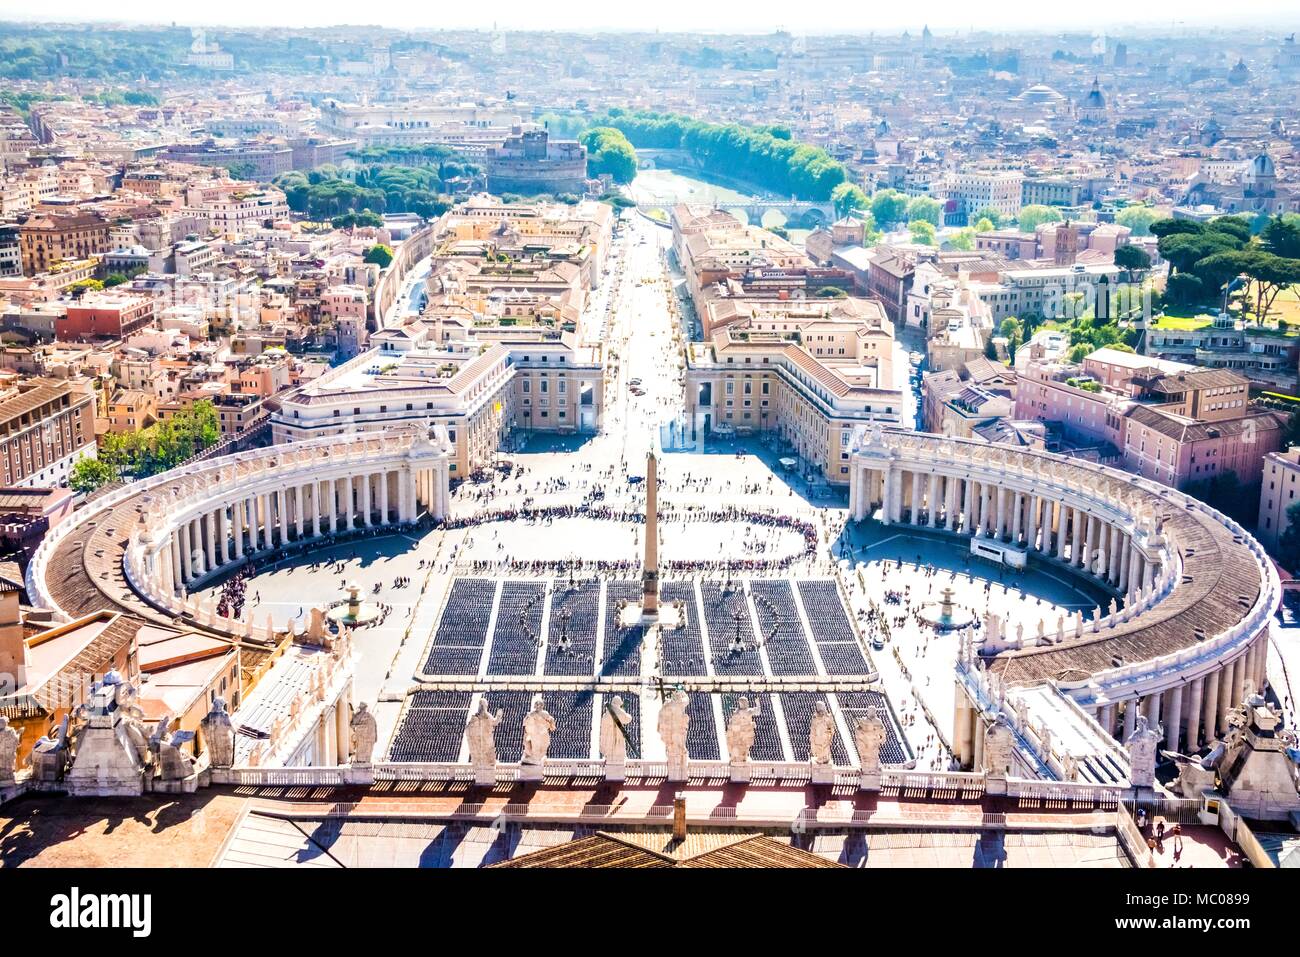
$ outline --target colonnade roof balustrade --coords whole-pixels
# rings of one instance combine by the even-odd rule
[[[125,612],[150,621],[175,625],[176,615],[159,609],[156,602],[142,595],[126,578],[123,565],[130,549],[154,546],[181,521],[254,494],[330,477],[332,472],[355,465],[357,476],[377,469],[396,469],[447,456],[447,441],[442,429],[431,439],[428,428],[404,427],[347,436],[333,436],[237,453],[183,467],[127,485],[94,502],[55,527],[41,543],[27,570],[27,590],[32,603],[69,620],[102,609]]]
[[[1047,452],[1013,448],[936,434],[875,429],[858,434],[852,446],[855,467],[874,469],[894,468],[986,482],[1075,506],[1124,530],[1142,549],[1160,554],[1162,565],[1150,595],[1112,618],[1104,617],[1095,632],[1089,624],[1077,638],[1068,630],[1066,640],[1000,652],[988,667],[1015,684],[1052,679],[1065,685],[1085,683],[1104,673],[1109,684],[1168,668],[1171,673],[1193,667],[1202,656],[1208,663],[1265,630],[1280,599],[1280,583],[1271,561],[1256,540],[1234,520],[1178,490],[1105,466]]]

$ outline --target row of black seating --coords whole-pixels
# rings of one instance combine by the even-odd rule
[[[745,594],[737,581],[730,592],[725,591],[721,582],[708,581],[701,583],[700,590],[706,624],[709,635],[710,653],[715,673],[721,675],[745,675],[758,676],[763,674],[761,661],[757,650],[754,646],[755,636]],[[742,652],[731,650],[737,638],[747,646]],[[734,615],[738,612],[741,616],[738,625]]]
[[[641,671],[641,647],[645,633],[644,627],[639,624],[626,628],[619,627],[619,601],[639,602],[642,594],[641,583],[624,581],[611,581],[606,584],[606,607],[604,629],[603,651],[600,674],[604,676],[630,676],[639,675]]]
[[[544,673],[548,675],[593,675],[595,670],[596,641],[601,583],[597,580],[579,582],[571,591],[567,583],[557,580],[552,592]],[[561,640],[567,637],[567,645]]]
[[[818,673],[809,647],[789,583],[785,581],[755,581],[750,582],[771,671],[775,675],[810,675]]]
[[[827,675],[867,675],[870,670],[835,583],[827,580],[807,580],[798,582],[800,597]]]
[[[720,748],[711,695],[703,694],[694,694],[689,697],[687,705],[687,713],[690,718],[687,730],[687,750],[689,758],[695,760],[720,760]]]
[[[708,673],[694,587],[691,581],[673,581],[662,584],[661,597],[664,604],[670,605],[682,603],[684,607],[684,627],[661,630],[660,636],[664,675],[701,676]]]
[[[442,708],[408,707],[390,748],[389,759],[398,762],[453,762],[458,760],[468,715],[468,701],[464,706]]]
[[[424,668],[426,674],[474,675],[478,673],[495,596],[496,583],[490,580],[458,578],[453,583]]]
[[[503,583],[486,674],[497,675],[530,675],[535,673],[541,638],[541,624],[545,599],[545,585],[540,582],[507,581]]]

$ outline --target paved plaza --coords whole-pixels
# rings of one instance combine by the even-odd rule
[[[963,617],[980,625],[991,610],[1002,617],[1006,634],[1030,639],[1109,602],[1109,593],[1049,561],[1034,560],[1021,572],[971,556],[966,537],[867,520],[848,523],[846,494],[782,466],[782,453],[770,440],[701,438],[681,419],[683,370],[674,357],[682,322],[665,256],[668,233],[640,219],[631,219],[591,317],[608,341],[606,401],[600,434],[588,436],[515,435],[486,480],[463,482],[453,491],[449,527],[338,544],[261,569],[246,585],[253,619],[302,630],[311,605],[342,599],[350,583],[382,611],[379,622],[360,631],[356,698],[374,703],[382,743],[396,741],[414,686],[430,677],[431,652],[456,579],[475,575],[493,583],[533,581],[549,608],[567,579],[600,580],[601,608],[616,594],[634,596],[644,533],[646,454],[659,453],[659,505],[665,582],[681,579],[685,562],[703,567],[685,571],[688,592],[735,573],[750,593],[768,580],[841,576],[865,655],[896,717],[903,750],[920,768],[942,770],[952,766],[953,672],[960,632],[938,630],[919,616],[922,607],[939,602],[946,588]],[[641,679],[661,676],[666,659],[649,640],[635,671]],[[756,676],[793,673],[781,647],[766,648]],[[798,749],[782,717],[772,758],[790,760]],[[453,760],[463,757],[460,741],[407,751]],[[458,735],[464,717],[459,701],[439,734]],[[823,622],[813,620],[804,637],[815,648]],[[793,527],[757,523],[754,516],[783,516]],[[834,677],[836,657],[807,672]],[[548,674],[541,653],[525,673]],[[482,640],[484,675],[490,659],[491,635]],[[646,698],[642,723],[653,722],[655,703]],[[701,591],[692,610],[707,623]],[[841,738],[849,737],[838,702]],[[575,757],[595,752],[575,743]],[[541,647],[548,641],[544,628],[535,638]]]

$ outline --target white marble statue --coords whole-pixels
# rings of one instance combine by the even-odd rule
[[[525,718],[523,724],[523,747],[522,764],[540,766],[544,764],[550,744],[550,739],[557,726],[555,719],[545,710],[541,694],[534,696],[531,710]]]
[[[688,697],[684,691],[677,689],[660,710],[657,729],[663,743],[669,765],[684,767],[687,760],[687,730],[690,719],[687,709]]]
[[[214,699],[211,709],[201,722],[200,726],[209,758],[209,767],[225,769],[233,766],[235,754],[234,728],[224,698],[219,696]]]
[[[376,721],[365,702],[360,702],[350,724],[352,741],[351,762],[353,766],[364,767],[370,765],[374,747],[377,741],[378,733]]]
[[[1158,743],[1163,735],[1160,731],[1150,729],[1147,716],[1140,714],[1136,718],[1134,730],[1126,739],[1124,743],[1130,758],[1130,784],[1136,788],[1153,788]]]
[[[164,716],[158,723],[154,733],[150,739],[150,749],[153,754],[158,777],[164,781],[182,781],[194,774],[195,767],[194,757],[183,746],[193,740],[193,732],[180,731],[179,727],[172,729],[170,716]]]
[[[835,731],[833,719],[824,701],[817,701],[810,722],[809,738],[810,760],[815,765],[830,765],[832,761],[832,745]]]
[[[600,727],[599,742],[601,757],[609,764],[622,764],[627,760],[628,730],[633,717],[624,709],[622,696],[613,695],[608,700],[602,714]]]
[[[312,644],[323,646],[329,646],[332,637],[329,633],[326,612],[323,608],[314,606],[309,609],[309,618],[305,636],[306,641]]]
[[[726,735],[730,761],[735,765],[749,762],[749,753],[755,741],[755,718],[761,714],[761,705],[757,702],[751,708],[747,697],[739,696],[727,722]]]
[[[18,732],[9,727],[7,716],[0,715],[0,787],[14,784],[16,780],[15,774],[16,770],[18,749],[20,738]]]
[[[34,780],[41,782],[52,783],[61,780],[65,774],[69,757],[68,738],[69,715],[65,713],[59,727],[38,739],[29,757]]]
[[[1070,782],[1077,781],[1079,777],[1079,767],[1077,759],[1071,753],[1066,752],[1062,759],[1062,765],[1065,780]]]
[[[1064,615],[1060,614],[1057,619],[1056,628],[1056,642],[1060,643],[1064,641]]]
[[[986,774],[999,777],[1005,777],[1011,769],[1015,748],[1015,740],[1013,732],[1004,719],[1000,718],[985,733],[983,760],[983,769]]]
[[[497,762],[497,756],[494,736],[496,727],[503,721],[503,711],[499,708],[494,716],[490,711],[486,697],[480,697],[478,709],[469,718],[465,731],[471,765],[477,770],[494,769]]]
[[[855,745],[858,752],[862,771],[870,774],[880,770],[880,751],[887,738],[886,728],[875,706],[869,706],[863,716],[855,718],[853,732]]]

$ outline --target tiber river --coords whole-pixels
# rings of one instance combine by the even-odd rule
[[[629,188],[631,196],[646,208],[664,208],[679,202],[685,202],[710,205],[716,202],[747,202],[752,199],[752,195],[665,169],[640,170]],[[763,226],[780,226],[785,224],[785,215],[772,210],[764,216]],[[802,229],[790,230],[790,239],[800,245],[809,231]]]

